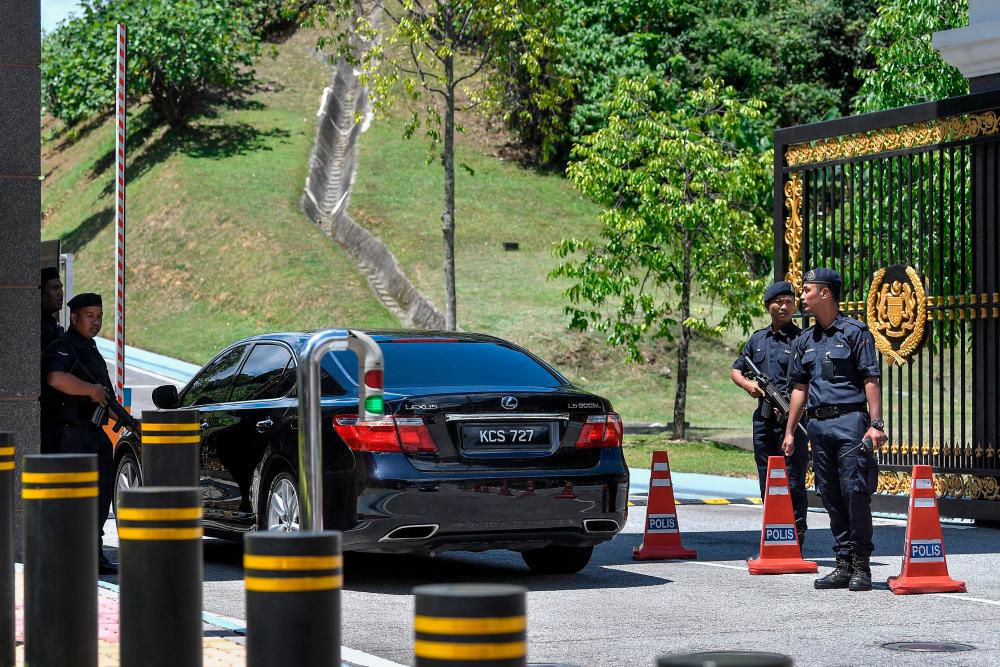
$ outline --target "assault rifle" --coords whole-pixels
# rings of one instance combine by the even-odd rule
[[[131,431],[137,435],[141,435],[141,429],[140,422],[137,420],[118,402],[114,392],[107,392],[107,401],[106,405],[98,405],[95,410],[91,418],[91,422],[97,426],[101,426],[109,411],[115,420],[115,424],[112,428],[113,432],[118,433],[124,424]]]
[[[760,370],[748,356],[744,361],[744,369],[743,373],[748,379],[755,380],[765,395],[765,402],[777,410],[779,421],[784,422],[788,420],[790,409],[789,399],[775,386],[774,380]],[[800,421],[796,425],[808,438],[808,433]]]

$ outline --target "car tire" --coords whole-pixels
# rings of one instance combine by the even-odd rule
[[[583,569],[590,561],[594,547],[590,546],[581,547],[554,545],[526,551],[521,553],[523,560],[532,572],[540,574],[571,574],[576,573]]]
[[[116,466],[115,471],[113,497],[113,508],[116,519],[120,491],[137,488],[142,486],[141,468],[135,455],[131,450],[127,450],[119,460]]]
[[[266,493],[263,494],[261,511],[259,513],[258,529],[264,531],[290,532],[300,530],[300,497],[297,483],[294,477],[286,471],[282,470],[276,473],[266,486]]]

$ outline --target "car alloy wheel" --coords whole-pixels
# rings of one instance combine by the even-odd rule
[[[271,484],[267,504],[267,530],[285,532],[296,531],[300,530],[299,519],[299,502],[297,489],[291,477],[286,473],[279,473]]]
[[[142,486],[142,482],[138,464],[132,453],[127,453],[119,462],[115,479],[114,498],[115,513],[117,517],[117,509],[119,494],[123,491],[134,489]]]

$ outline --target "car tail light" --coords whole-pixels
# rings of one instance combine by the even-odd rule
[[[620,447],[622,443],[622,424],[620,416],[616,413],[612,412],[607,414],[587,416],[576,444],[576,448],[583,448]]]
[[[390,417],[377,421],[360,421],[357,415],[341,415],[334,418],[334,428],[351,450],[374,452],[391,452],[430,453],[436,452],[437,448],[423,419],[419,417],[394,418]]]
[[[437,447],[431,436],[429,429],[421,417],[395,417],[395,423],[401,447],[404,452],[419,453],[433,453],[437,451]]]

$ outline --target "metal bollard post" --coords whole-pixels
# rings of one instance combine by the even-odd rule
[[[342,585],[341,534],[335,531],[305,532],[295,533],[266,532],[246,535],[244,539],[244,557],[247,624],[246,667],[283,667],[287,665],[308,665],[314,667],[340,667],[341,639],[340,592]]]
[[[97,525],[98,481],[97,456],[90,454],[50,454],[23,457],[22,488],[24,531],[25,633],[25,664],[49,667],[97,667],[97,552],[98,548]]]
[[[202,664],[202,573],[203,569],[201,492],[199,488],[157,487],[123,490],[119,499],[117,520],[120,543],[120,663],[122,667],[167,667]]]
[[[657,667],[793,667],[793,662],[791,658],[782,654],[763,652],[737,651],[721,651],[717,652],[705,652],[682,655],[664,656],[657,657]]]
[[[13,506],[15,457],[15,434],[8,432],[0,432],[0,606],[0,667],[15,667],[15,594],[14,571],[14,510]]]
[[[415,587],[414,650],[416,667],[442,667],[458,665],[488,665],[492,667],[525,667],[527,658],[526,639],[526,589],[519,586],[495,584],[444,584]]]
[[[200,453],[201,429],[197,410],[172,410],[168,411],[142,411],[141,457],[142,461],[142,481],[145,486],[200,487]]]

